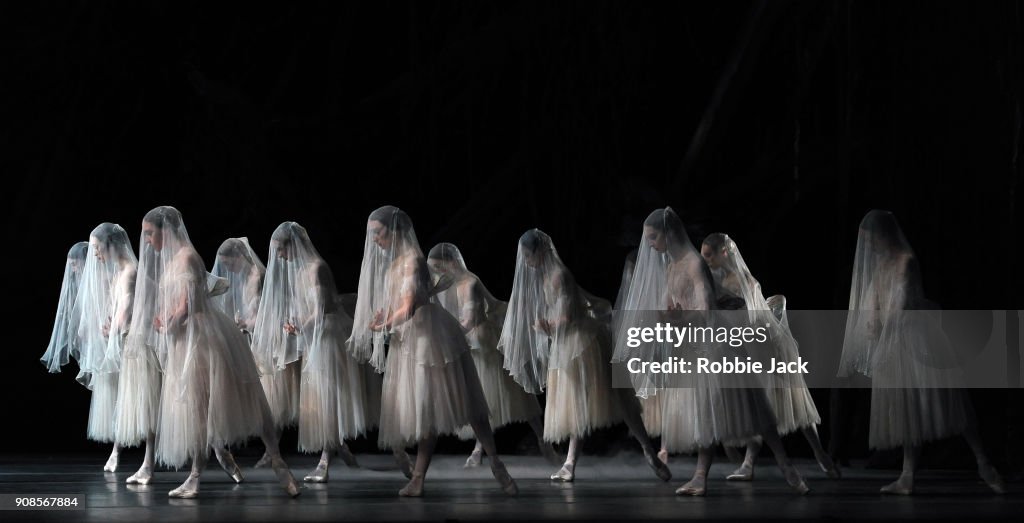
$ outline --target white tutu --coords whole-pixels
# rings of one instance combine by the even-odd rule
[[[268,401],[275,426],[279,431],[297,424],[299,418],[300,378],[302,362],[300,360],[286,365],[285,369],[275,369],[273,373],[262,376],[261,383]]]
[[[91,381],[92,390],[87,433],[90,440],[107,443],[115,441],[115,420],[118,389],[118,373],[99,373],[92,376]]]
[[[668,388],[657,393],[665,396],[662,400],[662,444],[670,452],[690,452],[702,447],[710,447],[718,443],[733,446],[740,446],[777,425],[766,390],[759,381],[749,375],[721,375],[695,374],[692,388]],[[713,351],[728,356],[733,355],[729,349]]]
[[[378,443],[383,448],[404,448],[429,435],[455,434],[460,428],[474,420],[485,422],[488,416],[487,405],[461,325],[440,305],[428,303],[418,307],[411,319],[399,325],[391,337],[384,375]]]
[[[503,367],[503,355],[495,349],[474,349],[469,350],[479,378],[490,414],[489,421],[493,430],[515,422],[523,422],[542,417],[542,410],[537,397],[524,391],[514,380]],[[475,439],[472,427],[466,426],[459,431],[459,438],[465,440]]]
[[[966,426],[970,405],[966,392],[960,387],[962,383],[958,368],[929,364],[929,357],[939,361],[955,361],[940,325],[931,323],[932,318],[916,311],[899,315],[900,320],[886,325],[871,361],[872,375],[872,391],[869,433],[869,448],[884,449],[907,445],[916,445],[962,433]]]
[[[115,409],[115,443],[120,446],[136,446],[146,441],[148,435],[156,432],[158,423],[162,382],[158,364],[151,355],[142,352],[147,349],[140,348],[136,350],[130,350],[123,355],[121,362],[121,370],[119,374],[117,398]]]
[[[344,342],[351,329],[351,321],[339,313],[325,313],[323,321],[323,331],[317,347],[304,358],[299,397],[299,450],[306,452],[317,452],[339,448],[346,438],[354,438],[366,432],[367,414],[364,383],[364,373],[357,361],[344,350]]]
[[[206,455],[210,447],[221,448],[243,442],[252,436],[260,434],[263,426],[263,415],[269,411],[254,360],[245,338],[231,319],[218,310],[194,312],[187,320],[192,330],[191,340],[181,335],[169,335],[170,345],[167,349],[156,450],[157,459],[165,465],[177,468],[199,455]],[[184,359],[189,352],[194,359],[186,367]]]
[[[588,319],[579,319],[571,325],[560,329],[557,339],[552,341],[552,346],[560,355],[552,354],[551,361],[558,364],[549,366],[546,387],[546,406],[544,414],[544,440],[555,444],[572,436],[583,437],[595,429],[610,426],[622,419],[616,395],[612,394],[610,367],[610,338],[599,322]]]

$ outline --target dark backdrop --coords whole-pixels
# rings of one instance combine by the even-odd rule
[[[382,204],[395,204],[410,213],[425,250],[440,240],[458,244],[471,267],[499,297],[511,288],[516,240],[529,227],[545,229],[584,288],[613,300],[626,252],[639,241],[640,223],[653,208],[672,205],[698,239],[715,230],[731,234],[767,293],[786,293],[791,309],[845,308],[858,221],[871,207],[894,210],[921,260],[928,294],[947,308],[1022,308],[1020,202],[1024,57],[1022,6],[1014,2],[588,2],[368,2],[262,6],[197,2],[37,2],[0,6],[4,78],[0,108],[7,221],[4,316],[14,337],[4,392],[7,448],[56,452],[101,448],[84,440],[89,395],[73,381],[73,371],[49,376],[37,361],[48,341],[66,250],[103,220],[120,223],[136,239],[144,212],[165,203],[181,209],[193,240],[208,264],[224,238],[244,235],[265,256],[271,231],[285,219],[301,222],[332,267],[341,291],[355,290],[367,214]],[[1016,423],[1002,390],[977,395],[985,437],[998,448]],[[507,429],[506,446],[529,440],[526,429]],[[815,391],[819,408],[828,417],[828,391]],[[596,438],[596,451],[619,435]]]

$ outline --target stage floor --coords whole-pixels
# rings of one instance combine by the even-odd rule
[[[761,458],[754,483],[725,482],[724,477],[735,466],[723,461],[713,465],[707,498],[676,497],[674,490],[692,474],[693,457],[673,457],[670,466],[675,476],[669,484],[659,481],[636,453],[609,457],[581,457],[576,482],[562,485],[546,478],[557,469],[535,456],[508,456],[505,462],[520,487],[519,497],[507,497],[499,489],[488,468],[463,469],[464,456],[436,455],[427,478],[424,498],[400,498],[396,493],[406,482],[389,455],[358,455],[362,469],[347,468],[338,458],[332,465],[330,484],[306,486],[298,499],[288,499],[268,469],[252,469],[253,457],[239,457],[246,481],[236,486],[213,460],[203,477],[200,498],[191,500],[168,499],[167,492],[185,480],[188,471],[158,471],[150,486],[129,486],[123,482],[141,463],[141,456],[133,451],[124,455],[118,473],[102,473],[103,456],[0,456],[0,494],[39,495],[84,494],[86,510],[66,511],[0,511],[0,521],[31,520],[119,522],[166,521],[331,521],[634,520],[703,519],[728,520],[803,519],[1008,519],[1024,514],[1024,503],[1017,484],[1009,484],[1007,496],[995,496],[971,471],[920,471],[914,497],[881,496],[877,489],[897,476],[897,471],[866,470],[857,466],[845,469],[842,481],[827,480],[812,461],[797,462],[812,491],[801,498],[790,491],[770,458]],[[316,465],[316,456],[286,456],[298,480]]]

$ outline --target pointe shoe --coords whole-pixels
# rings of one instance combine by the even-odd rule
[[[984,466],[980,466],[978,470],[980,476],[987,485],[997,494],[1006,494],[1005,485],[997,470],[992,465],[988,465]]]
[[[494,476],[498,481],[502,489],[507,495],[514,496],[518,494],[518,488],[514,480],[510,475],[502,462],[492,459],[492,472]]]
[[[667,466],[669,459],[669,454],[666,449],[662,449],[657,453],[657,458],[663,463]]]
[[[898,480],[891,483],[881,488],[879,492],[883,494],[906,495],[911,495],[913,492],[913,480],[905,478],[901,476]]]
[[[152,479],[152,471],[141,469],[126,479],[126,484],[147,485],[151,483]]]
[[[671,472],[664,461],[661,460],[660,457],[655,457],[645,452],[645,457],[649,465],[655,472],[658,478],[667,482],[671,480],[672,476]]]
[[[327,483],[329,474],[327,465],[321,461],[315,469],[308,475],[303,478],[303,482],[318,483]]]
[[[339,456],[346,465],[350,468],[360,468],[355,456],[346,446],[339,449]]]
[[[396,462],[398,465],[401,471],[406,478],[411,480],[413,477],[413,472],[410,458],[406,452],[403,450],[394,454]]]
[[[839,465],[834,461],[830,459],[828,464],[823,463],[819,463],[819,465],[826,474],[827,478],[836,480],[841,479],[842,474]]]
[[[168,492],[168,496],[172,498],[187,499],[195,498],[198,496],[199,486],[198,478],[190,477],[180,486]]]
[[[744,481],[748,482],[753,480],[754,476],[754,470],[753,466],[746,463],[743,463],[742,465],[726,477],[727,481]]]
[[[104,472],[116,472],[119,462],[119,456],[116,454],[112,454],[108,459],[103,468]]]
[[[242,483],[244,479],[240,468],[235,461],[232,454],[228,453],[221,455],[217,455],[218,460],[223,470],[234,480],[236,484]]]
[[[262,468],[266,467],[271,466],[272,459],[269,455],[265,453],[257,462],[254,466],[254,468]]]
[[[800,474],[794,467],[792,467],[784,473],[787,482],[794,491],[801,495],[807,494],[810,490]]]
[[[301,491],[298,483],[282,458],[271,459],[271,465],[280,483],[290,497],[296,497],[300,495]]]
[[[467,459],[464,465],[464,468],[472,468],[479,467],[482,462],[482,454],[474,451]]]
[[[682,486],[675,490],[675,494],[680,495],[686,495],[698,497],[702,497],[706,495],[706,478],[703,476],[694,476],[691,480]]]
[[[412,477],[405,487],[402,488],[399,492],[399,496],[406,497],[422,497],[423,493],[423,487],[424,475],[419,473],[412,473]]]
[[[574,481],[574,466],[567,463],[560,468],[556,473],[551,475],[550,478],[552,480],[566,482],[570,482]]]

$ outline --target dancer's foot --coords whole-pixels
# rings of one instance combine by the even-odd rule
[[[467,459],[464,465],[464,468],[472,468],[479,467],[482,462],[482,452],[474,450],[471,454]]]
[[[243,478],[240,467],[237,464],[233,456],[230,452],[225,451],[215,453],[216,458],[223,469],[235,482],[237,484],[242,483],[244,478]]]
[[[823,462],[819,461],[819,465],[829,479],[840,479],[842,474],[838,463],[834,461],[830,458],[824,458],[829,461]]]
[[[152,480],[152,467],[144,464],[137,472],[126,479],[126,483],[129,484],[148,485]]]
[[[896,481],[885,486],[880,489],[880,492],[884,494],[911,495],[913,492],[913,479],[909,476],[901,475]]]
[[[558,465],[561,461],[560,457],[553,447],[552,443],[543,440],[540,444],[540,449],[542,454],[547,462],[552,465]]]
[[[197,497],[199,492],[199,477],[195,475],[190,475],[182,485],[172,490],[168,493],[169,497],[187,499]]]
[[[671,472],[664,461],[663,461],[658,457],[652,456],[649,452],[645,451],[644,454],[646,460],[648,464],[655,472],[659,479],[666,482],[671,480],[672,476]]]
[[[678,495],[705,496],[706,492],[706,478],[705,474],[699,473],[694,475],[691,480],[676,490],[675,493]]]
[[[657,454],[658,459],[663,463],[667,465],[669,460],[669,454],[667,450],[663,448],[663,449],[659,450]]]
[[[512,497],[518,493],[518,488],[514,480],[510,475],[502,462],[492,458],[492,464],[491,468],[494,476],[498,481],[503,491]]]
[[[328,465],[325,461],[321,460],[313,471],[304,477],[304,482],[317,483],[324,483],[328,482]]]
[[[565,463],[556,473],[550,476],[550,479],[553,480],[567,482],[572,482],[574,479],[574,464],[569,463]]]
[[[726,477],[727,481],[752,481],[754,476],[754,469],[751,463],[744,462],[742,465]]]
[[[998,494],[1005,494],[1005,486],[1001,477],[996,469],[991,465],[981,465],[978,470],[980,476],[993,491]]]
[[[270,454],[265,453],[257,462],[254,466],[254,468],[262,468],[270,466],[272,461]]]
[[[271,465],[281,485],[291,498],[297,497],[300,493],[300,486],[295,479],[287,465],[280,457],[271,459]]]
[[[411,480],[413,477],[412,464],[409,455],[404,450],[400,450],[394,453],[395,460],[404,476]]]
[[[360,468],[355,456],[347,446],[346,444],[339,449],[339,456],[346,465],[350,468]]]
[[[111,453],[108,459],[103,468],[104,472],[116,472],[119,462],[119,454],[116,449]]]
[[[791,466],[783,473],[787,482],[797,493],[802,495],[808,493],[810,489],[805,482],[795,467]]]
[[[423,494],[423,490],[424,474],[412,473],[412,477],[405,487],[404,487],[399,491],[399,495],[405,497],[421,497]]]

